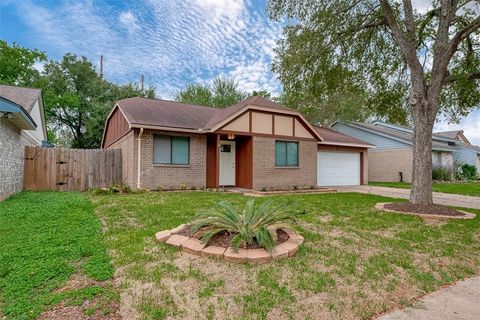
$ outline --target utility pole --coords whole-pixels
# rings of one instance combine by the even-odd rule
[[[141,78],[141,90],[143,93],[144,89],[144,76],[142,73]]]
[[[103,53],[100,58],[100,78],[103,78]]]

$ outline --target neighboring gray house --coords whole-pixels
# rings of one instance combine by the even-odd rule
[[[412,174],[412,159],[413,155],[412,148],[412,140],[413,132],[411,128],[386,123],[379,121],[372,123],[348,122],[342,122],[338,121],[331,126],[335,130],[362,140],[375,145],[375,149],[369,151],[369,164],[368,177],[369,181],[376,181],[389,182],[400,181],[411,182]],[[433,133],[432,156],[433,166],[442,167],[453,167],[454,163],[468,163],[476,166],[479,173],[480,171],[480,147],[471,145],[463,134],[463,131],[450,131],[446,132]]]
[[[43,102],[41,90],[37,89],[4,85],[0,85],[0,201],[12,194],[23,190],[24,160],[24,153],[26,145],[39,146],[44,144],[47,136],[43,106]]]

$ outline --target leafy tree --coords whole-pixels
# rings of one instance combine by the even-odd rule
[[[39,78],[39,71],[34,68],[35,62],[46,61],[47,58],[44,52],[42,52],[36,49],[32,50],[20,47],[15,43],[10,47],[6,41],[0,40],[0,83],[3,84],[17,85],[30,86],[35,80]]]
[[[478,83],[480,76],[480,2],[468,0],[432,0],[432,9],[424,13],[414,9],[410,0],[397,1],[379,0],[270,0],[269,7],[272,18],[277,19],[287,16],[293,22],[284,29],[285,36],[276,49],[278,55],[273,68],[278,74],[287,91],[306,95],[309,100],[315,102],[315,97],[323,101],[322,91],[329,92],[338,87],[338,94],[349,92],[352,86],[364,91],[364,108],[398,121],[410,116],[414,124],[413,159],[413,182],[410,198],[411,203],[432,204],[432,132],[438,113],[442,112],[454,119],[467,114],[480,103],[480,91]]]
[[[275,99],[271,94],[271,93],[265,90],[262,90],[258,91],[254,90],[251,95],[254,96],[260,96],[270,100]]]
[[[366,121],[371,115],[370,111],[366,108],[362,108],[362,104],[365,99],[365,93],[362,89],[349,92],[342,92],[327,94],[324,93],[322,97],[318,96],[311,96],[298,94],[294,92],[283,92],[277,99],[279,103],[286,106],[299,111],[312,123],[318,125],[328,126],[337,120],[345,120]]]
[[[238,82],[232,79],[218,77],[213,80],[211,85],[193,84],[188,85],[185,89],[178,92],[175,97],[175,100],[180,102],[194,104],[223,108],[236,103],[246,98],[247,94],[241,91],[238,87]]]
[[[115,101],[127,98],[139,96],[149,98],[156,98],[155,88],[151,85],[147,90],[142,91],[139,85],[133,83],[121,84],[117,84],[104,81],[105,88],[102,96],[97,98],[95,102],[95,111],[85,125],[85,148],[96,148],[100,147],[105,123],[106,119],[112,108],[112,106]]]
[[[155,97],[155,91],[152,87],[143,92],[134,84],[121,85],[113,84],[101,78],[97,73],[92,63],[84,57],[79,57],[68,52],[60,62],[52,60],[45,64],[42,76],[35,84],[42,88],[45,102],[45,109],[47,121],[51,129],[55,131],[56,137],[60,142],[67,143],[74,148],[98,148],[101,141],[105,119],[112,106],[113,102],[119,99],[136,96]]]
[[[176,94],[175,100],[180,102],[199,105],[208,106],[213,106],[213,94],[209,86],[201,84],[189,84],[186,88]]]

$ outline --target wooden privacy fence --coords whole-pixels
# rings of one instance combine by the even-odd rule
[[[38,191],[42,190],[65,191],[85,191],[91,188],[96,188],[107,187],[113,184],[122,182],[122,155],[120,150],[80,149],[54,148],[49,148],[33,147],[27,146],[25,150],[24,183],[24,189]]]

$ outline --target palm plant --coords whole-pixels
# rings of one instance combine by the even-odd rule
[[[206,228],[206,233],[201,237],[202,241],[207,242],[215,235],[221,232],[227,231],[236,234],[231,241],[231,245],[236,251],[242,244],[251,245],[256,241],[259,246],[271,251],[276,243],[277,238],[275,229],[287,227],[292,228],[296,223],[296,213],[283,204],[274,202],[269,200],[258,206],[255,206],[255,199],[250,199],[246,204],[243,210],[239,210],[230,203],[226,201],[222,201],[213,209],[198,214],[192,223],[192,232],[195,233],[201,228]]]

